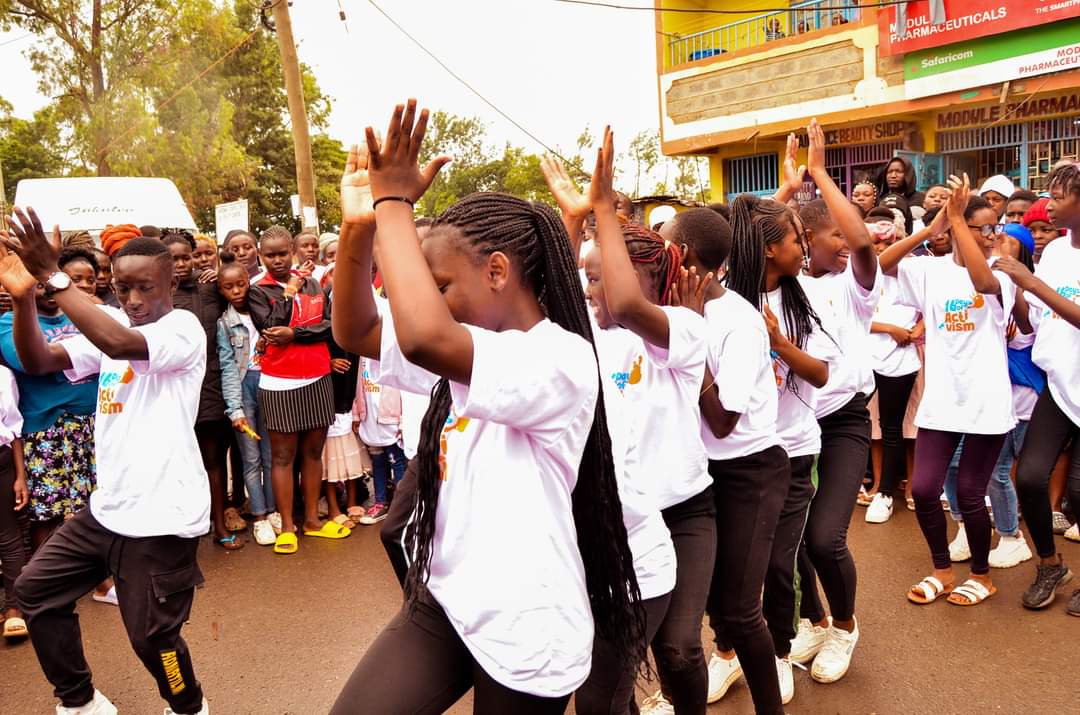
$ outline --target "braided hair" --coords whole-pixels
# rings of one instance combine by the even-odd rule
[[[655,232],[637,224],[628,223],[621,226],[623,236],[631,263],[647,266],[649,275],[657,289],[657,295],[648,297],[657,305],[668,305],[672,287],[678,276],[682,261],[681,249],[674,243],[666,242]]]
[[[603,397],[598,400],[572,497],[574,519],[597,636],[612,644],[628,664],[644,662],[645,650],[644,616],[619,500]],[[457,241],[482,257],[498,251],[506,254],[553,323],[594,343],[575,257],[571,252],[568,235],[558,215],[548,206],[500,193],[475,193],[450,206],[433,224],[432,231],[454,229]],[[429,575],[440,480],[440,436],[451,409],[451,396],[448,380],[442,379],[433,388],[430,406],[423,419],[418,450],[418,483],[416,515],[404,534],[412,560],[404,585],[408,602],[414,603]]]
[[[791,229],[801,234],[791,209],[781,203],[747,194],[738,196],[732,206],[732,249],[728,260],[729,268],[725,279],[727,287],[740,295],[758,310],[762,309],[762,295],[765,291],[766,246],[780,242]],[[792,333],[788,338],[800,349],[804,349],[808,337],[815,329],[824,330],[819,317],[814,310],[801,285],[795,276],[781,276],[779,282],[781,293],[782,319]],[[796,381],[788,380],[789,388],[797,392]]]

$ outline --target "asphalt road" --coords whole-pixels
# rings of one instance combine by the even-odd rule
[[[824,686],[812,682],[807,673],[796,670],[796,694],[788,713],[1076,713],[1080,681],[1075,662],[1080,635],[1080,619],[1066,616],[1062,597],[1045,613],[1029,613],[1020,606],[1019,596],[1034,574],[1031,563],[993,574],[1000,593],[977,608],[961,608],[941,602],[923,608],[908,604],[905,590],[929,571],[929,558],[912,513],[902,509],[887,525],[866,525],[858,508],[853,521],[851,543],[859,568],[859,623],[862,634],[850,672],[840,683]],[[361,527],[343,543],[302,538],[298,555],[284,558],[250,542],[244,550],[227,554],[204,539],[199,558],[208,583],[196,596],[193,618],[184,631],[195,657],[196,670],[216,714],[279,713],[310,715],[326,713],[359,657],[400,605],[400,592],[373,527]],[[95,684],[125,713],[161,713],[163,706],[151,679],[129,648],[117,609],[85,599],[79,606],[86,652],[95,674]],[[0,713],[12,715],[52,713],[54,701],[29,644],[0,645]],[[751,713],[752,708],[746,684],[740,683],[708,713]],[[1080,545],[1060,541],[1066,560],[1080,568]],[[358,702],[356,713],[377,712],[375,703]],[[468,696],[450,712],[471,713]],[[1080,582],[1065,587],[1066,597]]]

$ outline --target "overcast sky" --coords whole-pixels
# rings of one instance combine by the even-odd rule
[[[543,0],[383,0],[379,4],[409,32],[495,104],[549,145],[572,149],[581,130],[588,124],[596,136],[607,121],[615,127],[620,152],[636,132],[658,126],[653,13],[574,6]],[[427,107],[484,118],[493,144],[509,141],[538,153],[542,148],[489,108],[401,34],[365,0],[341,0],[349,31],[339,19],[337,0],[293,0],[292,12],[300,59],[311,66],[323,90],[334,99],[329,134],[347,143],[358,140],[366,123],[384,128],[394,103],[414,95]],[[0,66],[5,67],[1,96],[14,105],[16,115],[28,117],[47,101],[37,93],[36,81],[23,54],[32,41],[18,31],[0,34]]]

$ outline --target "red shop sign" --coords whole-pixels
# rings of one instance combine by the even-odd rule
[[[1071,0],[959,0],[914,0],[878,10],[879,38],[879,55],[886,56],[916,51],[1071,18],[1080,17],[1080,3]]]

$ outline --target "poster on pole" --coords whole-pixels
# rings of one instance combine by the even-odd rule
[[[240,200],[215,205],[215,229],[217,241],[220,245],[231,230],[249,231],[248,222],[249,217],[248,210],[248,202],[245,198]]]

